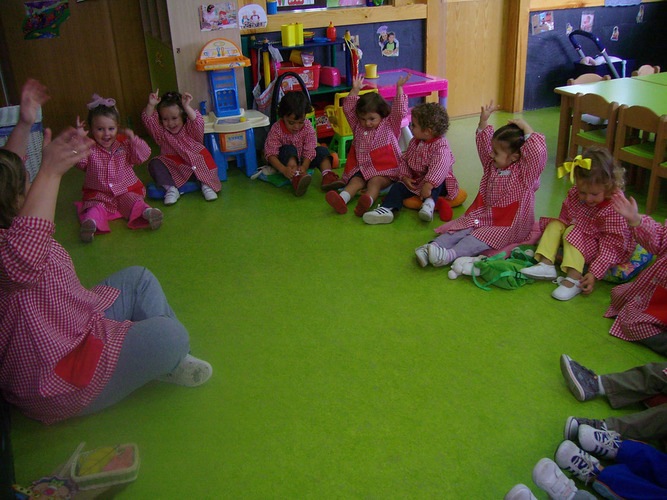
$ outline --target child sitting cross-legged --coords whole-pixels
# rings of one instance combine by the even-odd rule
[[[400,182],[393,184],[388,194],[378,209],[364,213],[363,220],[368,224],[380,224],[391,223],[394,218],[394,213],[400,210],[405,199],[417,195],[423,200],[419,213],[420,219],[429,222],[433,219],[433,214],[436,201],[443,191],[447,198],[453,199],[458,193],[459,189],[457,180],[452,170],[455,159],[445,135],[449,126],[449,119],[446,109],[438,103],[423,103],[412,109],[412,120],[410,126],[413,136],[404,155],[405,163],[401,165]]]
[[[332,169],[333,158],[326,147],[317,145],[317,136],[310,120],[306,120],[306,115],[312,111],[312,106],[305,94],[299,91],[292,91],[285,94],[278,106],[278,112],[282,118],[270,128],[264,147],[266,158],[269,164],[291,181],[296,196],[302,196],[306,191],[312,180],[308,172],[308,168],[319,168],[322,173],[322,181],[321,188],[326,191],[341,188],[344,184]]]

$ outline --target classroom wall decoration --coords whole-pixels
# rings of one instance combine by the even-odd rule
[[[321,8],[327,8],[327,0],[278,0],[278,11],[291,11],[304,9]]]
[[[531,27],[531,31],[532,35],[545,31],[549,31],[554,29],[553,12],[549,11],[550,12],[544,12],[532,14],[531,19],[532,20]]]
[[[26,16],[23,27],[24,38],[28,40],[33,39],[59,37],[59,27],[64,21],[68,19],[70,14],[68,0],[40,0],[38,1],[28,1],[24,2]]]
[[[201,5],[199,9],[200,27],[201,31],[211,31],[237,27],[237,7],[235,1],[228,1],[223,3]]]
[[[240,21],[240,25],[241,29],[249,29],[265,27],[267,23],[267,15],[263,8],[258,4],[247,4],[240,8],[238,12],[238,17]]]
[[[392,30],[386,26],[382,26],[382,27],[378,29],[379,35],[379,39],[378,39],[381,50],[382,55],[386,57],[398,57],[399,53],[399,43],[396,32]]]
[[[589,33],[593,31],[594,14],[590,12],[586,12],[581,15],[580,29]]]

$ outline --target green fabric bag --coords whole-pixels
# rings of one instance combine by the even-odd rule
[[[517,247],[512,250],[510,257],[506,259],[506,253],[502,252],[491,257],[485,258],[473,264],[475,268],[479,270],[479,277],[473,272],[473,281],[480,288],[487,291],[491,290],[490,285],[510,290],[516,289],[526,284],[533,283],[535,280],[521,274],[520,269],[537,264],[536,260],[522,248]]]

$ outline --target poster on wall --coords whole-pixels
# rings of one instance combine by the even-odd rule
[[[532,35],[543,32],[548,31],[554,30],[553,11],[549,11],[547,12],[543,12],[532,15],[531,20],[531,31]]]
[[[201,31],[211,31],[237,27],[237,7],[235,1],[228,1],[223,3],[200,5],[199,10]]]
[[[238,12],[238,17],[240,21],[240,25],[241,29],[249,29],[265,27],[267,23],[267,15],[263,8],[258,4],[249,4],[241,7]]]
[[[389,29],[388,27],[384,25],[377,29],[378,39],[378,44],[380,48],[382,55],[386,57],[398,57],[399,53],[399,42],[394,32]]]
[[[594,14],[592,13],[582,13],[581,17],[581,21],[580,28],[582,30],[590,33],[593,29],[594,19]]]
[[[278,0],[277,5],[279,12],[292,11],[305,9],[322,8],[326,8],[327,4],[327,0]]]
[[[64,21],[68,19],[70,14],[68,0],[40,0],[38,1],[28,1],[24,2],[26,17],[22,27],[24,38],[28,40],[32,39],[51,38],[59,37],[59,27]]]

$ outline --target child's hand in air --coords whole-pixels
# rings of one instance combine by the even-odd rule
[[[28,79],[22,88],[19,116],[20,121],[31,126],[34,124],[37,118],[39,107],[48,101],[50,97],[47,92],[47,88],[38,81],[34,79]]]
[[[638,226],[641,222],[641,217],[639,213],[637,204],[635,199],[632,197],[628,200],[622,191],[616,191],[612,196],[611,200],[612,206],[616,212],[625,217],[628,222],[632,226]]]
[[[352,84],[352,91],[356,91],[357,94],[363,87],[364,80],[364,76],[363,74],[359,74],[353,79]]]
[[[582,290],[582,293],[587,294],[593,292],[596,280],[595,276],[591,272],[585,274],[581,280],[579,285]]]
[[[500,105],[494,105],[493,100],[491,100],[489,104],[481,107],[480,119],[479,124],[479,129],[483,129],[487,127],[487,122],[492,113],[500,109]]]
[[[414,185],[414,181],[412,178],[405,176],[401,178],[401,182],[403,182],[408,188],[408,189],[412,190],[416,187]]]
[[[77,134],[82,137],[83,137],[87,136],[87,132],[85,129],[85,121],[81,121],[78,115],[76,118],[76,124]]]
[[[508,120],[508,124],[513,124],[517,126],[523,131],[524,135],[525,136],[530,134],[534,132],[532,128],[530,126],[526,121],[520,118],[518,119],[514,119]]]
[[[397,91],[402,91],[402,89],[405,83],[410,79],[411,75],[412,74],[408,73],[404,77],[402,76],[398,78],[396,86],[397,87]]]
[[[184,107],[185,108],[189,107],[193,99],[193,96],[189,93],[185,92],[182,96],[182,103]]]
[[[159,88],[154,92],[150,94],[149,95],[149,102],[148,100],[149,105],[153,106],[154,108],[160,101],[159,92]]]

